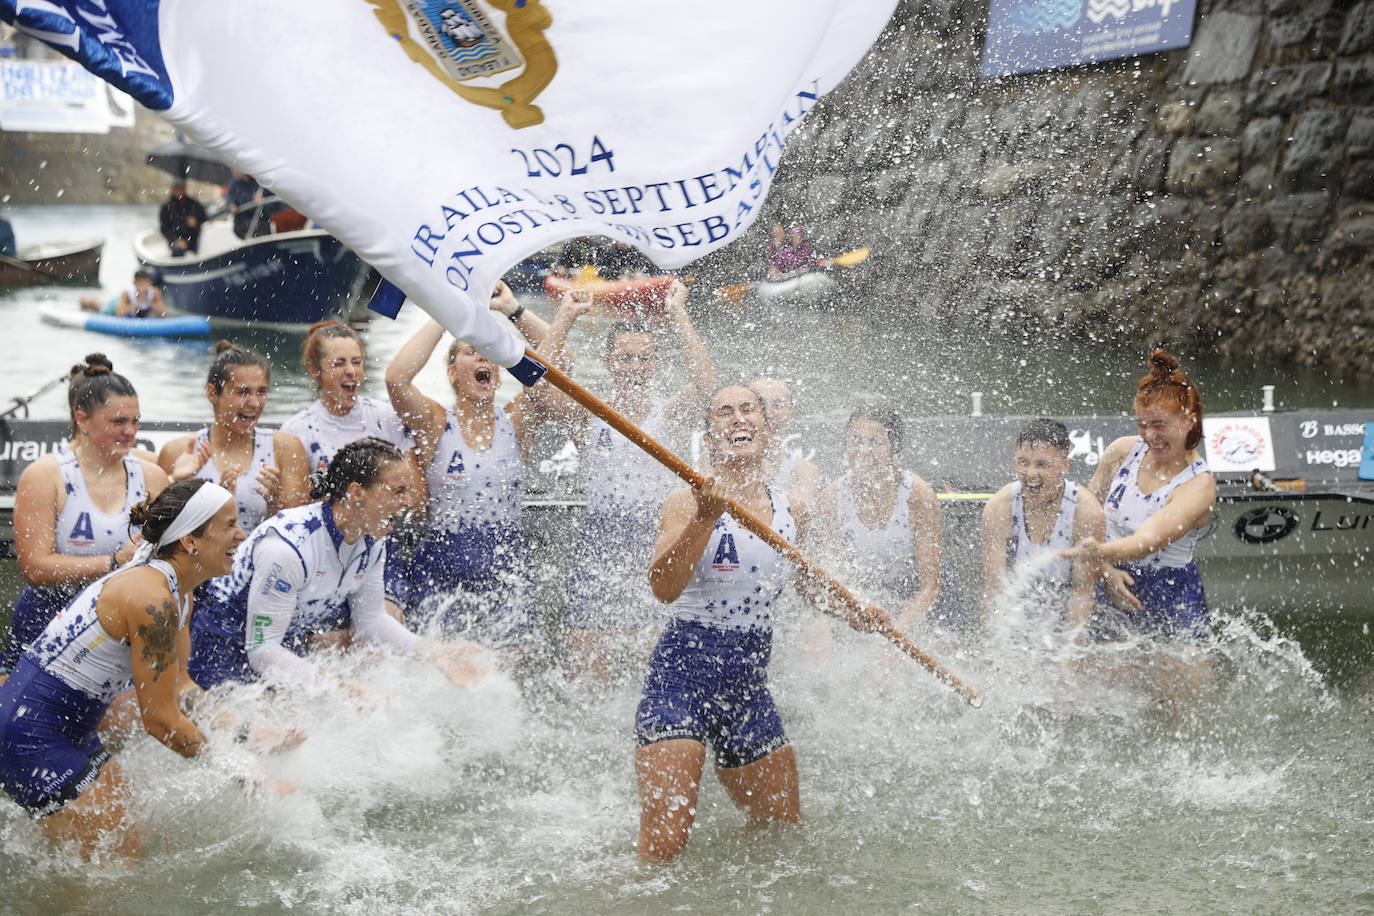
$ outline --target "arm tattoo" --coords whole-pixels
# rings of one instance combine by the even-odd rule
[[[161,610],[150,603],[144,610],[152,622],[139,624],[137,631],[143,642],[142,659],[154,670],[153,681],[157,680],[161,674],[175,667],[176,659],[175,639],[178,626],[177,608],[170,598],[163,600]]]

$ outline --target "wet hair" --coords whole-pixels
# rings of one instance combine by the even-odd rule
[[[83,363],[72,366],[69,375],[68,397],[71,426],[71,433],[74,437],[77,432],[75,416],[78,411],[88,414],[105,404],[111,395],[137,397],[136,391],[127,378],[114,372],[112,362],[102,353],[93,353],[86,356]]]
[[[904,427],[899,415],[892,408],[876,403],[865,403],[855,408],[851,413],[846,424],[846,431],[858,420],[867,419],[877,423],[883,427],[887,435],[891,450],[894,456],[901,452],[904,444]]]
[[[351,484],[357,483],[364,488],[370,488],[376,481],[385,463],[403,460],[403,454],[395,445],[377,437],[364,437],[346,445],[337,452],[325,470],[311,476],[311,499],[316,500],[326,499],[335,500],[345,496]]]
[[[1072,448],[1067,427],[1059,421],[1048,418],[1037,418],[1024,426],[1017,435],[1016,446],[1018,447],[1024,444],[1046,444],[1067,456]]]
[[[356,342],[362,354],[366,358],[365,347],[360,337],[354,330],[338,320],[330,319],[312,324],[302,345],[302,365],[309,374],[320,369],[326,340],[347,339]]]
[[[257,366],[263,369],[269,382],[271,373],[270,366],[266,359],[256,352],[239,346],[227,340],[220,340],[215,346],[215,355],[207,375],[207,384],[213,388],[216,394],[222,393],[225,384],[230,380],[234,367],[245,366]]]
[[[137,281],[141,279],[151,281],[152,279],[151,275],[147,270],[139,269],[134,272],[132,280]]]
[[[645,322],[626,320],[617,320],[610,325],[603,339],[601,354],[603,359],[609,359],[614,352],[615,342],[618,337],[623,336],[642,334],[653,334],[651,329]]]
[[[148,499],[136,505],[130,510],[129,523],[131,527],[141,527],[143,540],[154,544],[167,530],[197,491],[209,481],[203,479],[191,478],[171,484],[161,491],[156,498]],[[169,558],[180,549],[181,544],[177,541],[165,545],[158,550],[155,556],[161,559]],[[191,533],[198,536],[203,534],[210,521],[209,519]]]
[[[1151,354],[1148,361],[1150,372],[1140,379],[1134,403],[1137,407],[1144,407],[1163,401],[1176,407],[1191,420],[1191,426],[1184,446],[1189,449],[1195,448],[1202,439],[1203,408],[1199,391],[1195,383],[1179,369],[1179,359],[1162,348],[1157,348]]]

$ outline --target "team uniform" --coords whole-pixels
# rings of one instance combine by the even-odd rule
[[[325,469],[342,447],[361,438],[376,437],[392,443],[404,451],[413,447],[414,443],[389,403],[366,397],[359,397],[350,412],[342,417],[332,414],[318,399],[308,407],[294,415],[282,425],[282,430],[292,434],[301,440],[305,450],[311,472]]]
[[[902,471],[892,513],[883,528],[869,529],[859,517],[853,498],[853,472],[848,472],[837,482],[836,495],[839,542],[859,580],[876,589],[885,604],[896,613],[920,591],[920,579],[914,556],[916,534],[910,524],[910,500],[914,477],[911,471]],[[929,612],[930,619],[951,626],[963,625],[964,617],[961,589],[953,571],[941,563],[939,595]]]
[[[46,628],[20,659],[17,669],[0,688],[0,787],[34,817],[51,814],[89,788],[110,756],[97,735],[97,726],[116,695],[133,687],[130,644],[111,638],[100,621],[95,607],[110,574],[88,585]],[[176,607],[183,608],[173,567],[163,560],[152,560],[147,563],[166,578]]]
[[[452,633],[461,633],[489,647],[498,648],[527,642],[534,630],[534,595],[526,546],[521,526],[521,503],[525,480],[524,458],[513,422],[504,410],[496,410],[493,440],[485,450],[474,449],[464,440],[455,410],[449,407],[441,439],[425,474],[429,492],[427,529],[410,558],[391,557],[386,572],[386,595],[405,611],[408,619],[420,625],[436,624]]]
[[[1042,545],[1033,541],[1027,533],[1022,485],[1018,480],[1011,487],[1011,512],[1012,536],[1007,545],[1007,570],[1013,573],[1030,567],[1037,568],[1033,589],[1059,608],[1061,617],[1066,608],[1073,582],[1073,561],[1057,556],[1058,552],[1072,548],[1074,544],[1073,529],[1080,487],[1072,481],[1065,481],[1058,514],[1048,539]]]
[[[108,556],[118,550],[129,538],[129,514],[133,506],[146,499],[148,495],[142,464],[132,455],[123,458],[126,496],[123,506],[115,513],[103,513],[94,504],[88,491],[75,453],[63,446],[55,452],[65,493],[65,501],[55,525],[55,552],[67,556]],[[9,670],[17,663],[25,647],[39,636],[50,621],[85,585],[75,584],[70,586],[27,586],[17,601],[11,617],[9,634],[3,659],[3,668]]]
[[[254,450],[248,469],[241,473],[235,482],[234,497],[240,525],[245,531],[252,532],[267,516],[267,506],[265,497],[257,491],[259,474],[265,465],[274,464],[274,431],[258,427],[254,431]],[[222,481],[222,477],[212,458],[207,460],[194,477],[219,485]],[[204,428],[198,432],[189,450],[193,452],[209,440],[209,428]]]
[[[1195,547],[1205,529],[1199,526],[1170,545],[1139,560],[1119,565],[1136,580],[1130,589],[1145,606],[1141,612],[1129,616],[1131,621],[1140,621],[1146,630],[1192,641],[1203,641],[1208,635],[1209,620],[1202,581],[1193,556]],[[1112,480],[1104,505],[1107,539],[1112,540],[1133,535],[1149,518],[1164,507],[1170,494],[1185,482],[1209,471],[1205,460],[1200,457],[1157,490],[1148,495],[1139,490],[1138,472],[1149,447],[1142,439],[1133,448]]]
[[[717,520],[694,574],[671,609],[671,617],[653,653],[637,714],[636,735],[640,747],[674,738],[690,738],[712,746],[716,766],[727,768],[749,765],[788,743],[765,677],[772,645],[772,609],[792,576],[790,565],[763,541],[745,530],[728,514]],[[795,527],[785,492],[770,489],[773,512],[772,529],[787,541],[794,539]]]
[[[334,523],[331,501],[286,509],[258,527],[237,550],[232,571],[198,592],[191,622],[191,650],[187,670],[198,685],[207,689],[228,680],[252,682],[269,673],[295,679],[312,679],[317,669],[303,660],[309,636],[350,626],[365,640],[383,642],[408,655],[417,638],[385,613],[381,572],[386,558],[384,541],[363,535],[350,545]]]
[[[674,486],[674,478],[659,462],[611,428],[604,420],[597,418],[589,422],[583,466],[586,471],[586,509],[568,583],[566,619],[570,628],[604,630],[642,628],[663,621],[663,609],[649,588],[644,572],[650,563],[657,532],[657,512]],[[666,401],[655,398],[641,428],[657,441],[665,441],[668,431]]]

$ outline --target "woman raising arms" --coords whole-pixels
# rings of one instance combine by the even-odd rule
[[[194,434],[179,437],[166,444],[159,455],[159,464],[173,481],[194,477],[219,483],[234,493],[241,526],[248,532],[277,511],[304,503],[308,497],[306,456],[299,439],[287,432],[259,428],[259,422],[267,401],[270,371],[267,361],[260,355],[221,340],[207,376],[206,395],[214,411],[213,425]]]
[[[413,382],[447,332],[431,319],[398,352],[385,375],[392,406],[416,440],[415,456],[428,486],[427,530],[411,557],[391,556],[386,570],[386,597],[400,607],[411,626],[435,623],[451,633],[463,634],[490,648],[514,650],[517,667],[534,630],[535,596],[520,519],[525,473],[525,459],[533,440],[545,384],[523,390],[502,409],[495,405],[501,370],[467,343],[455,339],[446,351],[447,377],[454,397],[449,408],[423,394]],[[503,283],[493,295],[492,308],[503,311],[515,300]],[[534,317],[518,306],[510,316],[524,327],[534,324]],[[546,326],[539,320],[530,333],[542,340]]]
[[[641,806],[638,852],[642,861],[668,861],[682,851],[691,829],[708,742],[713,748],[716,777],[752,822],[800,822],[797,764],[767,685],[766,672],[771,653],[772,609],[794,572],[785,560],[724,512],[731,498],[789,541],[806,522],[793,516],[785,493],[769,490],[764,461],[769,431],[762,398],[746,386],[719,389],[710,402],[706,442],[716,474],[702,491],[678,489],[665,500],[649,574],[650,587],[661,602],[672,604],[671,615],[652,657],[637,715],[635,763]],[[849,621],[856,630],[879,631],[892,627],[885,613],[871,607]],[[799,580],[804,595],[814,591]]]
[[[167,475],[154,464],[132,455],[140,420],[138,397],[129,380],[113,372],[111,362],[101,354],[91,354],[84,365],[73,367],[68,394],[72,428],[72,443],[33,462],[19,477],[14,509],[14,538],[19,567],[28,585],[14,607],[2,669],[12,670],[23,651],[82,587],[127,561],[135,551],[129,536],[129,512],[149,495],[156,496],[167,484]]]
[[[190,592],[207,580],[227,573],[243,536],[229,492],[195,479],[168,486],[150,505],[145,503],[131,512],[131,522],[143,525],[144,545],[132,564],[89,584],[48,626],[23,656],[13,675],[0,688],[0,788],[34,817],[55,842],[76,841],[88,857],[104,842],[122,857],[137,856],[143,850],[140,834],[131,824],[131,792],[121,769],[101,743],[95,729],[114,696],[133,686],[144,730],[182,757],[197,757],[206,748],[206,735],[181,709],[180,633]]]

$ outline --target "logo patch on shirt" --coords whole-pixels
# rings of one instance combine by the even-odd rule
[[[289,593],[292,589],[291,583],[283,579],[277,579],[274,585],[276,591],[284,593]]]

